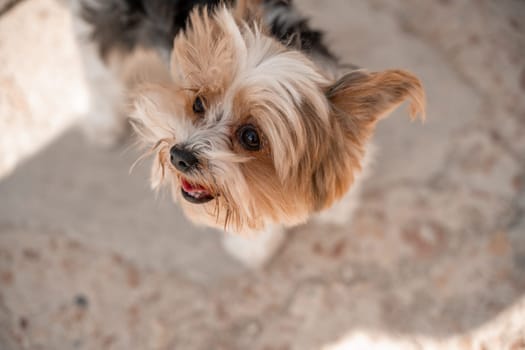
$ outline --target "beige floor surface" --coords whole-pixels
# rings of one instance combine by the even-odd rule
[[[297,0],[298,6],[326,31],[329,43],[344,60],[374,70],[395,67],[410,69],[422,78],[428,93],[428,121],[424,124],[409,122],[403,109],[381,123],[375,139],[379,152],[356,219],[349,227],[307,225],[291,230],[287,244],[267,269],[256,273],[243,270],[221,250],[217,232],[192,227],[165,195],[157,198],[148,190],[146,167],[127,173],[137,154],[125,147],[105,151],[87,144],[74,126],[86,103],[78,56],[72,41],[68,11],[52,0],[26,0],[0,18],[0,289],[0,349],[227,349],[296,350],[317,349],[525,349],[525,5],[524,1],[454,0],[427,1],[405,0]]]

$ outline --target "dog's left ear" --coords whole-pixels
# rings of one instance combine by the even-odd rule
[[[345,194],[355,178],[355,172],[361,170],[366,143],[372,134],[376,123],[404,101],[411,100],[410,109],[410,115],[414,120],[419,114],[424,119],[425,105],[425,94],[419,79],[406,71],[398,70],[388,70],[383,72],[369,73],[362,71],[354,71],[344,76],[326,90],[326,95],[331,108],[332,124],[331,136],[326,140],[332,140],[323,144],[326,148],[325,152],[319,160],[311,179],[314,208],[320,210],[328,207]]]
[[[362,141],[370,136],[377,121],[386,116],[395,108],[406,100],[410,100],[410,115],[413,120],[420,114],[423,120],[425,116],[425,94],[420,80],[411,73],[401,70],[387,70],[382,72],[368,73],[364,71],[354,71],[344,76],[327,89],[326,94],[338,118],[356,138]]]

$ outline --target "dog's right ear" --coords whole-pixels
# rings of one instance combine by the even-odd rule
[[[386,70],[386,71],[370,73],[363,71],[355,71],[345,75],[335,83],[327,90],[326,94],[338,118],[358,140],[355,141],[364,141],[370,136],[378,120],[386,116],[406,100],[411,100],[410,107],[410,115],[413,120],[419,115],[424,119],[425,113],[425,94],[420,80],[409,72],[401,70]]]

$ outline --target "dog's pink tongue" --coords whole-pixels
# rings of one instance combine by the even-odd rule
[[[207,189],[202,186],[198,185],[193,185],[183,178],[181,178],[181,183],[183,190],[189,193],[198,191],[201,192],[207,192]]]

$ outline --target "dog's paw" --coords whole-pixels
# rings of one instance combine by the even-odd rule
[[[285,237],[285,230],[281,227],[273,227],[273,228],[248,236],[225,233],[223,237],[223,245],[226,251],[234,258],[239,261],[248,268],[253,269],[259,269],[265,266],[271,259],[279,249],[284,241]]]

